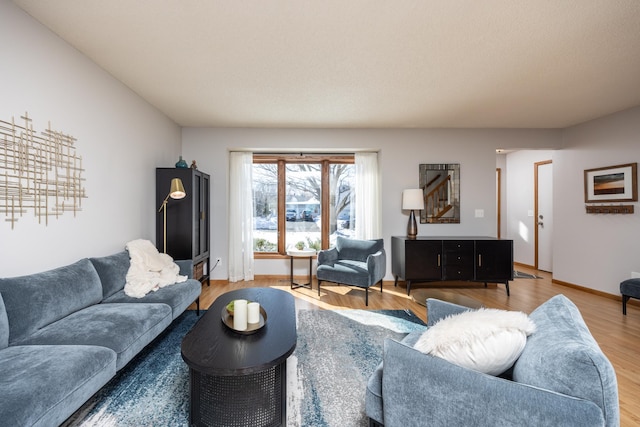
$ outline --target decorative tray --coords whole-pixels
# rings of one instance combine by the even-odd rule
[[[267,321],[267,316],[266,312],[262,306],[260,306],[260,318],[258,323],[247,323],[247,329],[243,331],[234,328],[233,316],[229,312],[225,306],[223,309],[221,314],[222,318],[222,322],[229,328],[235,332],[239,334],[244,334],[246,335],[255,333],[263,327],[264,327]]]

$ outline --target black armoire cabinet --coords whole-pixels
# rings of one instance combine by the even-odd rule
[[[166,208],[166,231],[167,253],[176,260],[192,259],[194,266],[194,278],[204,283],[209,281],[210,266],[210,176],[196,169],[184,168],[156,168],[156,210],[160,207],[170,190],[172,178],[181,178],[187,196],[176,200],[169,198]],[[163,252],[163,212],[159,211],[156,216],[156,245],[159,251]]]

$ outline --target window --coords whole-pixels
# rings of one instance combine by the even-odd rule
[[[334,246],[336,237],[340,235],[353,237],[355,225],[355,194],[353,186],[355,176],[354,155],[302,155],[254,155],[253,169],[254,233],[254,252],[269,254],[285,254],[287,249],[300,244],[318,250]]]

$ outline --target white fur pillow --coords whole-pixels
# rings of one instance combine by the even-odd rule
[[[419,351],[439,357],[457,365],[492,375],[498,375],[510,368],[523,351],[526,343],[527,336],[535,332],[535,325],[525,313],[520,312],[481,308],[477,310],[469,311],[447,317],[439,321],[423,333],[414,346]]]

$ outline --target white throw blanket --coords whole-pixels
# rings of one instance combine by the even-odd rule
[[[138,239],[125,244],[131,258],[130,267],[126,276],[126,283],[124,289],[126,295],[137,298],[141,298],[151,291],[156,291],[160,288],[176,283],[187,281],[187,276],[179,275],[179,266],[173,262],[172,257],[166,254],[159,253],[153,244],[149,240]]]

